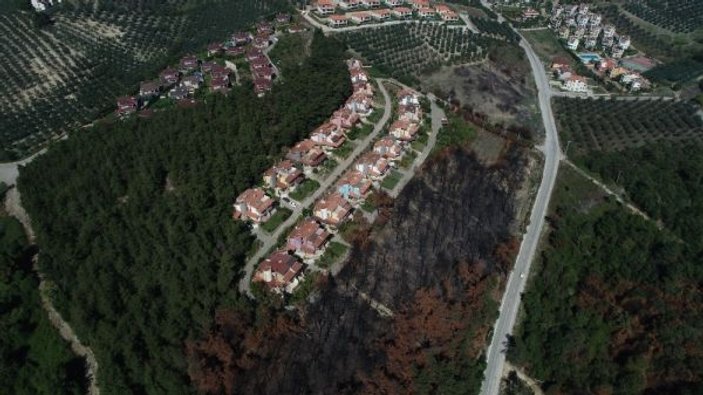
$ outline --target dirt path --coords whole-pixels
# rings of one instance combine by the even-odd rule
[[[36,254],[33,258],[33,267],[39,279],[39,290],[42,307],[46,312],[51,323],[63,339],[69,343],[74,353],[86,359],[87,369],[86,375],[89,382],[88,395],[99,395],[100,391],[97,382],[98,363],[91,349],[82,344],[69,324],[63,318],[53,305],[50,296],[51,284],[39,270],[38,262],[40,254]],[[6,195],[5,203],[5,209],[8,214],[18,219],[22,224],[28,237],[30,244],[34,244],[35,240],[35,235],[31,226],[31,222],[29,217],[21,204],[21,198],[19,192],[16,187],[9,190]]]
[[[506,377],[510,371],[515,371],[519,379],[525,383],[531,390],[535,395],[544,395],[540,385],[536,380],[530,377],[521,369],[512,365],[512,364],[506,361],[505,364],[504,377]]]

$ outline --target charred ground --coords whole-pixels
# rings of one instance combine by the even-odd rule
[[[518,245],[510,231],[516,209],[514,192],[523,185],[526,157],[524,149],[515,144],[494,165],[486,166],[466,149],[450,148],[436,155],[398,197],[386,225],[373,230],[368,242],[355,244],[349,263],[337,277],[328,279],[317,298],[297,312],[282,316],[274,304],[261,304],[255,313],[243,313],[237,309],[221,313],[208,339],[189,343],[192,379],[202,392],[269,393],[392,393],[400,391],[455,393],[475,392],[480,384],[483,361],[481,355],[489,329],[497,311],[498,290]],[[393,312],[392,317],[381,316],[375,303]]]

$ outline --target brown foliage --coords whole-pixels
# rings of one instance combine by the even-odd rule
[[[456,274],[441,281],[438,287],[420,289],[415,293],[414,298],[404,309],[394,315],[391,332],[378,341],[378,347],[384,352],[386,360],[384,365],[376,369],[371,377],[358,377],[364,384],[364,393],[382,393],[386,394],[407,393],[412,387],[416,373],[427,365],[429,358],[453,359],[461,357],[478,358],[484,345],[483,340],[490,327],[490,322],[484,322],[475,327],[486,296],[490,291],[489,287],[492,283],[482,262],[472,263],[462,262],[457,265]],[[461,346],[467,338],[475,340],[476,336],[481,340],[469,343],[469,348]]]
[[[280,338],[298,330],[298,326],[287,316],[280,314],[271,314],[270,307],[263,305],[259,305],[259,320],[255,320],[254,315],[249,313],[231,310],[221,310],[216,313],[215,324],[204,340],[186,341],[186,353],[189,366],[188,372],[191,380],[199,392],[205,394],[232,394],[238,378],[247,370],[254,368],[259,361],[268,357],[272,351],[271,347]]]

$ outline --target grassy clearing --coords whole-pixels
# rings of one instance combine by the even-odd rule
[[[345,159],[351,154],[355,147],[355,144],[351,141],[347,140],[343,145],[336,149],[335,149],[334,153],[337,157]]]
[[[261,225],[262,229],[267,232],[272,233],[276,229],[292,214],[291,210],[283,207],[279,207],[274,214],[268,221]]]
[[[272,62],[284,70],[290,69],[302,63],[308,54],[308,46],[312,36],[312,32],[303,32],[299,34],[289,34],[281,36],[273,49],[269,53]]]
[[[401,168],[406,169],[408,169],[414,162],[417,156],[416,152],[411,150],[404,155],[399,164]]]
[[[437,137],[437,141],[433,151],[437,151],[449,146],[458,146],[466,144],[475,138],[476,132],[473,126],[455,114],[447,113],[448,124],[440,129]]]
[[[522,34],[528,40],[532,47],[540,58],[545,64],[549,64],[554,57],[562,57],[569,60],[572,67],[575,67],[576,62],[565,48],[561,44],[557,38],[551,30],[537,30],[533,31],[523,31]]]
[[[390,191],[391,190],[396,186],[402,177],[401,173],[395,170],[392,170],[390,174],[382,181],[381,186],[386,189]]]
[[[348,247],[342,243],[331,241],[328,245],[326,249],[324,254],[320,258],[317,265],[322,268],[329,268],[333,264],[339,259],[345,255],[348,250]]]
[[[371,213],[376,210],[376,206],[372,203],[370,198],[367,198],[367,199],[363,201],[360,208],[366,212]]]
[[[354,128],[346,134],[349,140],[354,140],[364,138],[370,134],[373,130],[373,125],[362,124]]]
[[[310,195],[320,187],[320,185],[317,181],[310,179],[305,179],[301,184],[296,187],[295,191],[292,192],[288,195],[292,198],[300,202]]]

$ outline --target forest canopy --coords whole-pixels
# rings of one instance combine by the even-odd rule
[[[257,182],[262,171],[281,155],[281,148],[297,141],[328,117],[352,92],[340,43],[317,32],[311,45],[311,56],[301,65],[283,71],[286,80],[274,85],[273,91],[262,99],[255,96],[251,86],[236,87],[228,96],[213,95],[193,109],[175,109],[156,113],[152,119],[136,119],[97,126],[53,146],[48,153],[21,170],[18,185],[41,247],[41,268],[56,285],[55,297],[59,310],[96,354],[100,367],[99,380],[103,394],[144,393],[191,393],[183,346],[189,338],[197,338],[211,325],[216,309],[241,304],[235,286],[246,255],[252,248],[253,238],[244,224],[230,220],[231,201],[239,192]]]

